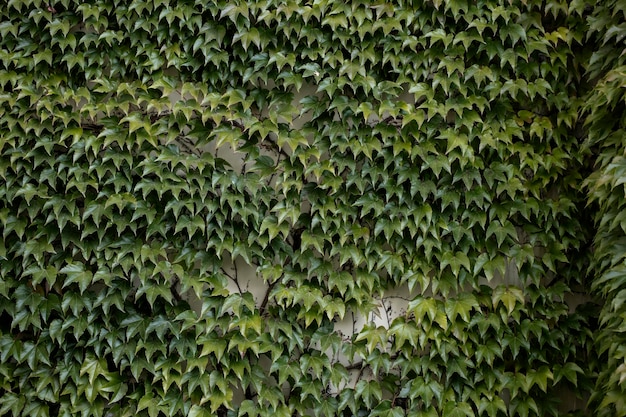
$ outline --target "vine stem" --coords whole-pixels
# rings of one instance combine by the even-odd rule
[[[226,272],[225,268],[221,268],[222,272],[225,275],[234,282],[240,294],[243,294],[243,291],[241,287],[238,279],[238,275],[236,265],[233,261],[234,269],[234,276]]]
[[[261,315],[265,313],[266,308],[269,301],[269,296],[271,292],[275,286],[278,282],[278,280],[269,284],[264,296],[264,297],[259,307],[259,311]]]

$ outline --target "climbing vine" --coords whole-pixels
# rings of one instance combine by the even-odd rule
[[[0,10],[0,411],[2,416],[405,416],[524,416],[625,415],[623,325],[624,228],[623,9],[620,2],[548,1],[337,1],[61,0],[8,0]]]
[[[624,97],[623,85],[626,80],[626,64],[623,53],[626,28],[623,23],[624,11],[619,2],[604,2],[595,6],[589,20],[589,32],[600,46],[591,57],[587,75],[595,82],[586,106],[589,132],[586,144],[596,159],[595,169],[586,182],[590,202],[594,207],[596,226],[594,241],[594,256],[591,271],[594,278],[593,289],[606,300],[600,315],[600,328],[595,335],[594,340],[599,353],[603,354],[592,402],[599,411],[598,416],[626,416],[626,388],[623,382],[626,377],[626,361],[623,317],[625,309],[623,303],[626,285],[626,259],[623,251],[626,234],[626,225],[624,212],[624,184],[626,180],[625,140]]]

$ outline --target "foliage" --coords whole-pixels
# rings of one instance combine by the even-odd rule
[[[624,258],[623,159],[623,9],[617,0],[589,8],[584,2],[459,0],[377,2],[132,0],[75,1],[9,0],[0,12],[0,233],[0,416],[302,416],[541,416],[596,413],[583,405],[593,389],[592,405],[611,415],[624,415],[624,343],[622,335]],[[588,266],[596,289],[607,301],[601,313],[602,331],[593,334],[597,313],[593,304],[574,305],[588,294]],[[584,208],[588,190],[598,225],[591,265],[588,247],[595,231]],[[244,279],[243,268],[254,268],[257,277]],[[582,112],[589,111],[587,144]],[[253,292],[250,281],[260,281],[263,293]],[[582,190],[593,157],[598,161]]]
[[[596,158],[594,171],[586,181],[590,202],[594,207],[597,228],[594,240],[594,257],[591,270],[594,277],[593,288],[606,300],[600,315],[601,326],[594,338],[599,353],[603,355],[595,392],[592,401],[600,411],[599,416],[626,416],[626,357],[624,328],[626,283],[626,254],[624,247],[626,240],[626,202],[624,188],[626,181],[626,130],[624,86],[626,82],[626,60],[623,53],[626,30],[623,2],[610,1],[597,4],[590,19],[590,34],[600,46],[591,56],[588,71],[589,77],[596,81],[587,103],[589,133],[587,143]]]

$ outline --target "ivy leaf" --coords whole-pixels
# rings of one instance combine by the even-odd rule
[[[413,311],[418,321],[418,323],[427,315],[430,321],[430,324],[437,323],[443,330],[447,330],[448,326],[448,318],[443,303],[432,298],[425,299],[418,297],[409,304],[408,308]],[[419,301],[423,301],[423,304]]]
[[[27,415],[35,417],[49,417],[49,405],[41,401],[35,400],[30,400],[24,407],[23,411],[24,415]]]
[[[9,410],[14,415],[20,415],[21,410],[24,408],[26,402],[26,398],[25,396],[10,392],[8,392],[0,398],[0,403],[3,407],[0,407],[0,414],[5,415]],[[47,413],[44,415],[47,417]]]
[[[356,384],[355,389],[355,398],[361,398],[367,407],[371,407],[374,402],[379,402],[382,398],[382,389],[379,382],[375,380],[366,380],[362,379]]]
[[[48,49],[37,53],[33,55],[33,61],[35,65],[43,61],[47,63],[47,64],[51,66],[52,65],[53,57],[52,50]]]
[[[222,339],[210,338],[203,339],[202,338],[201,342],[202,349],[200,353],[200,357],[206,356],[211,354],[215,355],[218,362],[221,361],[227,347],[227,341]]]
[[[436,29],[423,35],[426,38],[430,38],[430,47],[433,47],[437,42],[441,42],[446,49],[452,42],[455,35],[446,33],[444,29]]]
[[[548,379],[554,379],[552,371],[546,366],[542,366],[537,370],[530,370],[527,376],[532,381],[532,385],[538,385],[542,391],[547,392],[548,385]]]
[[[478,404],[479,413],[482,415],[486,411],[488,415],[497,415],[499,412],[506,413],[507,409],[506,405],[503,399],[498,396],[494,396],[491,400],[485,397],[482,397],[479,406]]]
[[[66,278],[63,281],[63,289],[74,283],[78,284],[81,294],[83,294],[93,282],[93,278],[94,276],[92,272],[85,269],[85,265],[80,263],[70,263],[64,267],[59,270],[59,273],[66,274]]]
[[[510,38],[513,45],[517,44],[520,40],[526,41],[527,37],[526,36],[526,32],[520,24],[514,23],[505,25],[500,28],[500,38],[503,42],[508,38]]]
[[[495,235],[499,247],[501,247],[507,238],[512,239],[513,241],[517,240],[517,232],[514,226],[508,221],[504,224],[499,220],[494,220],[489,223],[487,230],[486,237],[488,238],[493,235]]]
[[[217,147],[221,147],[227,144],[231,146],[234,149],[238,149],[239,145],[239,141],[241,137],[241,131],[225,125],[221,125],[213,130],[210,135],[215,138]]]
[[[93,355],[87,355],[81,367],[80,371],[80,375],[87,374],[89,379],[89,384],[92,385],[95,383],[96,378],[102,376],[106,376],[108,373],[106,362],[102,359],[97,358]]]
[[[233,398],[233,394],[232,390],[228,390],[227,393],[224,393],[218,390],[219,391],[213,391],[210,395],[209,399],[210,403],[210,415],[215,415],[218,409],[223,406],[228,409],[232,409],[231,403]],[[204,417],[206,414],[200,414],[200,416]]]
[[[578,384],[578,374],[584,375],[584,370],[577,364],[572,362],[568,362],[563,365],[556,365],[554,368],[554,384],[558,383],[560,380],[564,378],[570,382],[575,386],[579,385]]]
[[[375,350],[378,345],[380,346],[383,351],[387,349],[387,330],[381,326],[377,327],[372,323],[364,327],[364,329],[359,332],[355,340],[357,342],[364,340],[366,341],[366,346],[369,353]]]
[[[417,327],[411,322],[407,322],[398,318],[393,321],[393,323],[389,329],[389,335],[395,338],[395,345],[397,349],[402,349],[406,341],[409,341],[411,347],[416,348],[419,344],[418,340],[419,338],[419,332]]]
[[[470,313],[472,309],[479,309],[479,305],[474,295],[469,293],[462,293],[455,299],[446,300],[445,310],[447,315],[450,322],[455,322],[457,317],[460,316],[463,321],[469,323],[470,319]]]
[[[501,302],[506,308],[508,315],[511,315],[515,309],[516,305],[519,302],[522,306],[525,301],[524,295],[521,289],[513,287],[508,286],[498,286],[493,292],[492,298],[493,304],[495,310]]]
[[[535,400],[528,396],[523,397],[525,398],[517,398],[513,401],[511,403],[510,407],[511,413],[515,413],[521,417],[529,417],[531,410],[535,413],[531,415],[539,415],[540,413]]]
[[[447,266],[449,265],[451,269],[454,276],[458,277],[461,267],[465,269],[469,272],[471,272],[470,266],[470,262],[468,256],[464,253],[459,251],[455,253],[450,252],[446,252],[443,256],[441,260],[441,264],[440,268],[443,270]]]
[[[245,415],[252,417],[258,416],[257,406],[256,405],[253,401],[246,399],[240,404],[238,412],[238,417],[241,417]]]
[[[439,415],[434,408],[430,408],[434,398],[440,404],[443,397],[444,388],[440,383],[433,379],[426,380],[421,376],[416,376],[410,384],[410,387],[408,393],[409,398],[416,400],[423,401],[427,408],[428,406],[432,412],[426,415]]]
[[[464,402],[446,402],[443,409],[442,417],[473,417],[474,414],[470,405]]]

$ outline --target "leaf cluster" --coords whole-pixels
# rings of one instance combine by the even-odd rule
[[[592,405],[611,415],[625,415],[623,348],[624,227],[623,54],[619,53],[624,17],[619,0],[589,8],[584,2],[457,0],[375,2],[140,0],[132,1],[8,0],[0,17],[0,416],[331,416],[546,416],[589,412],[583,402],[593,390]],[[593,333],[598,313],[590,304],[588,275],[605,304],[600,316],[603,331]],[[578,397],[582,407],[568,405]]]

